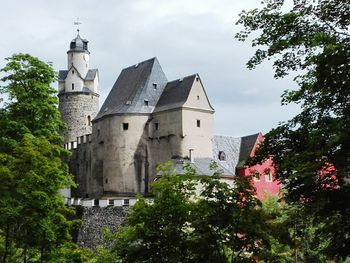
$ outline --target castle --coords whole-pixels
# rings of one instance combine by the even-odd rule
[[[195,74],[171,81],[167,79],[157,59],[152,58],[123,69],[99,111],[99,80],[98,69],[89,69],[89,58],[88,41],[81,38],[78,31],[77,37],[72,40],[67,54],[68,58],[68,69],[59,71],[59,108],[62,118],[68,127],[64,134],[65,147],[73,152],[69,170],[74,175],[78,186],[72,195],[82,198],[120,198],[133,196],[137,193],[147,195],[150,190],[148,185],[158,177],[156,169],[157,164],[172,160],[176,174],[183,174],[183,164],[189,163],[194,167],[199,175],[211,175],[209,165],[214,159],[223,173],[223,179],[229,183],[236,174],[245,174],[244,162],[254,151],[262,137],[258,134],[239,138],[220,136],[214,136],[213,131],[214,110],[209,100],[199,75]],[[268,174],[264,182],[275,192],[276,184]]]

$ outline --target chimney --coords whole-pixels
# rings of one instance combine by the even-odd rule
[[[192,163],[194,163],[194,149],[189,149],[189,155],[191,164]]]

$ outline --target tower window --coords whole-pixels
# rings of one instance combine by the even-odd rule
[[[159,123],[154,123],[154,128],[155,130],[159,130]]]
[[[72,70],[72,74],[74,74],[74,70]]]
[[[197,127],[200,127],[201,125],[200,119],[199,121],[197,118],[197,122],[195,123],[197,123]]]
[[[72,90],[74,90],[74,83],[72,83]]]
[[[87,122],[88,126],[91,126],[92,125],[91,121],[91,117],[89,114],[87,117]]]
[[[123,130],[128,130],[129,126],[129,123],[123,123]]]
[[[197,100],[199,100],[200,96],[199,98],[199,94],[197,97]]]

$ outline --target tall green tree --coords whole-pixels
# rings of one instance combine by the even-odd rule
[[[69,153],[61,145],[62,141],[61,132],[64,127],[57,109],[57,102],[56,91],[50,86],[57,77],[52,67],[36,58],[26,54],[17,54],[7,59],[7,64],[1,71],[4,75],[1,80],[0,92],[7,95],[8,99],[0,110],[0,234],[1,262],[48,262],[53,251],[70,241],[69,229],[71,224],[65,216],[72,211],[65,206],[63,198],[59,193],[59,189],[72,186],[73,182],[64,159],[69,158]]]
[[[186,166],[186,175],[178,176],[172,172],[172,167],[167,164],[162,167],[163,174],[161,178],[151,186],[155,197],[151,202],[141,197],[128,215],[127,226],[121,229],[115,234],[108,234],[109,238],[113,241],[114,245],[108,258],[113,262],[254,262],[266,245],[265,233],[262,225],[260,203],[254,196],[255,192],[248,178],[235,177],[234,182],[235,188],[219,180],[221,174],[214,165],[214,175],[201,178],[195,176],[195,172],[190,166]],[[106,257],[106,253],[103,253],[102,257]]]
[[[261,8],[242,12],[237,23],[243,26],[243,30],[235,36],[240,40],[245,41],[251,38],[252,46],[256,48],[255,54],[248,62],[248,68],[252,68],[266,60],[272,60],[276,78],[284,77],[291,72],[296,72],[298,89],[285,91],[282,97],[282,104],[295,103],[300,104],[301,112],[289,121],[281,124],[267,133],[254,162],[259,162],[272,156],[276,171],[276,176],[287,190],[286,201],[291,202],[301,202],[309,213],[313,212],[316,220],[326,224],[323,235],[331,240],[328,247],[324,249],[330,256],[343,257],[350,256],[350,202],[350,189],[348,181],[350,169],[350,17],[350,2],[346,0],[296,0],[292,2],[281,0],[263,0]]]

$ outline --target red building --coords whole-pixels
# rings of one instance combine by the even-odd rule
[[[280,191],[280,187],[279,182],[275,180],[274,174],[274,170],[271,159],[260,165],[256,165],[252,167],[248,167],[246,163],[249,157],[253,157],[259,144],[263,139],[263,135],[259,133],[239,138],[236,138],[224,136],[214,136],[214,155],[219,165],[224,167],[228,170],[233,172],[235,175],[246,176],[253,174],[257,175],[252,179],[257,192],[257,196],[259,199],[263,199],[265,195],[278,195]]]

